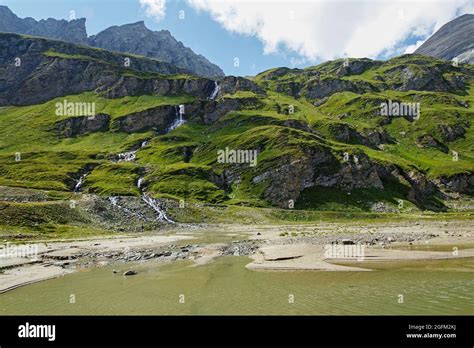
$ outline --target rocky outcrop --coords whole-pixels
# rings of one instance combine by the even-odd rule
[[[386,89],[392,89],[402,91],[408,91],[412,90],[423,91],[446,92],[455,91],[464,91],[467,79],[464,75],[456,74],[445,74],[449,66],[441,66],[437,65],[429,68],[419,68],[415,70],[413,66],[409,64],[400,64],[392,68],[385,70],[383,80],[387,85]]]
[[[28,105],[41,103],[64,95],[70,95],[92,90],[104,84],[110,83],[119,77],[117,73],[103,65],[88,61],[74,61],[66,59],[54,58],[31,57],[30,63],[31,67],[26,67],[25,70],[17,74],[12,67],[6,67],[6,74],[1,77],[0,86],[0,105]],[[28,62],[29,57],[21,56],[21,58]],[[31,70],[29,73],[26,69]]]
[[[463,193],[474,194],[474,174],[470,173],[462,173],[449,176],[442,176],[440,179],[440,183],[450,190],[456,192]]]
[[[383,129],[375,129],[367,128],[369,129],[365,129],[360,133],[362,137],[362,144],[372,147],[378,147],[383,144],[387,144],[394,143],[394,141],[387,132]]]
[[[425,148],[433,148],[438,150],[444,153],[448,153],[449,152],[449,148],[445,145],[436,139],[431,135],[427,134],[426,134],[417,138],[416,143],[418,147]]]
[[[114,120],[114,128],[129,133],[138,132],[153,129],[160,133],[164,133],[173,123],[177,116],[177,111],[176,106],[170,105],[164,105],[129,114],[118,118]]]
[[[6,32],[31,35],[62,40],[82,44],[87,44],[88,41],[84,18],[78,19],[74,19],[69,21],[65,20],[58,20],[50,18],[38,21],[30,17],[22,19],[18,17],[6,6],[0,6],[0,32]]]
[[[227,76],[219,81],[219,91],[218,96],[222,96],[226,94],[234,94],[239,91],[247,91],[252,92],[256,94],[261,94],[266,95],[266,91],[250,80],[242,77]]]
[[[301,95],[307,98],[312,99],[319,99],[327,97],[335,93],[344,91],[348,91],[356,93],[364,93],[374,91],[377,89],[368,82],[360,81],[355,82],[355,81],[344,80],[335,78],[325,78],[325,79],[309,81],[301,92]]]
[[[278,206],[283,208],[287,208],[290,200],[296,202],[305,188],[310,187],[314,185],[314,177],[318,169],[322,165],[326,165],[335,159],[329,150],[322,148],[312,148],[305,155],[298,159],[294,159],[290,157],[280,158],[277,165],[272,169],[268,170],[253,177],[252,184],[258,184],[264,181],[268,182],[267,188],[263,194],[265,199]]]
[[[304,189],[314,186],[318,186],[331,187],[348,191],[358,188],[370,188],[383,189],[384,187],[376,165],[364,154],[349,157],[348,161],[340,163],[338,159],[327,149],[323,148],[313,148],[306,151],[305,155],[298,159],[284,158],[278,160],[279,165],[272,169],[259,174],[253,177],[252,184],[258,184],[265,181],[269,184],[263,194],[265,199],[283,208],[287,208],[290,200],[296,202]]]
[[[204,124],[212,124],[223,117],[230,112],[233,111],[249,108],[257,108],[263,104],[258,98],[248,97],[250,98],[222,98],[218,100],[202,101],[186,107],[192,118]]]
[[[336,76],[339,77],[354,75],[359,75],[369,69],[382,63],[368,59],[349,59],[347,66],[344,66],[343,62],[340,63],[339,67],[336,72]]]
[[[301,92],[304,86],[304,84],[300,82],[288,81],[290,82],[282,82],[278,83],[275,87],[275,91],[277,92],[286,94],[291,96],[295,98],[297,98],[301,97]]]
[[[438,124],[437,129],[440,133],[443,138],[444,141],[451,142],[464,137],[466,130],[459,124],[450,125],[444,124]]]
[[[372,188],[383,189],[383,184],[381,178],[377,169],[377,165],[371,161],[367,155],[362,153],[355,155],[349,155],[348,159],[340,164],[336,171],[333,166],[333,172],[325,173],[318,173],[314,180],[314,185],[337,188],[348,191],[359,188]]]
[[[202,78],[175,78],[171,79],[163,78],[157,78],[143,79],[131,76],[121,76],[117,81],[110,85],[105,85],[97,91],[102,93],[107,98],[120,98],[126,96],[133,96],[146,94],[158,96],[188,95],[196,97],[200,99],[207,99],[214,89],[214,81]]]
[[[105,114],[98,114],[94,116],[87,116],[73,117],[63,120],[56,122],[54,128],[58,133],[61,137],[65,137],[67,138],[89,133],[94,132],[101,132],[109,130],[110,115]]]
[[[335,140],[346,143],[351,144],[361,144],[370,147],[374,148],[378,148],[381,144],[392,143],[393,141],[385,130],[381,129],[365,129],[361,132],[359,132],[355,129],[349,125],[345,123],[332,123],[329,127],[331,134],[333,134]]]
[[[407,173],[403,171],[401,173],[411,186],[407,199],[414,203],[419,207],[424,209],[439,210],[443,210],[443,208],[438,202],[434,202],[433,198],[439,191],[439,190],[435,183],[427,178],[425,175],[417,171],[411,171]]]
[[[335,140],[346,143],[360,143],[361,137],[359,133],[352,127],[348,124],[344,123],[333,123],[329,125],[330,133],[333,135]]]
[[[171,126],[178,116],[178,105],[163,105],[160,106],[129,114],[115,119],[113,128],[129,133],[145,131],[152,129],[159,133],[165,133]],[[239,110],[259,101],[255,98],[224,98],[217,101],[213,100],[206,100],[189,103],[184,104],[185,109],[184,120],[190,119],[208,125],[213,123],[227,114],[232,111]]]

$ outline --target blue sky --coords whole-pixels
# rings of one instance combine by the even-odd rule
[[[413,3],[401,0],[383,1],[368,0],[352,1],[328,1],[324,0],[304,1],[273,1],[263,0],[256,2],[222,0],[218,2],[210,0],[18,0],[0,0],[0,4],[8,6],[19,17],[68,19],[70,11],[74,10],[77,18],[85,17],[88,34],[92,35],[112,25],[119,25],[143,20],[148,28],[155,30],[167,29],[178,40],[218,65],[229,75],[254,75],[264,70],[278,66],[303,67],[316,64],[324,60],[345,57],[364,56],[381,59],[411,51],[444,23],[463,13],[471,13],[474,8],[474,0],[453,0]],[[179,19],[180,11],[184,11],[184,19]],[[239,66],[235,66],[235,58],[239,58]]]

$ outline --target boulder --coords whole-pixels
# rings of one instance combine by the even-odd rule
[[[129,276],[138,274],[137,273],[137,272],[133,270],[127,270],[129,271],[126,271],[122,274],[125,276]]]

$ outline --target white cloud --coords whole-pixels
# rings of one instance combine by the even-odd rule
[[[140,5],[144,8],[145,8],[146,12],[147,15],[152,16],[159,20],[163,19],[166,13],[166,0],[139,0]]]
[[[405,49],[404,53],[409,54],[413,53],[416,49],[420,47],[425,41],[426,40],[418,40],[415,44],[407,46]]]
[[[387,54],[387,52],[413,50],[414,46],[403,46],[405,40],[411,37],[420,37],[425,39],[445,23],[463,13],[474,12],[474,0],[363,0],[358,1],[318,0],[292,0],[187,0],[188,4],[196,10],[208,12],[212,18],[228,31],[256,37],[263,43],[265,53],[276,53],[283,46],[309,60],[332,59],[346,55],[352,57],[374,57]]]

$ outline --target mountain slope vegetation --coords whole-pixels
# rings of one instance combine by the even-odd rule
[[[0,215],[4,225],[19,231],[25,228],[45,230],[45,226],[99,225],[105,228],[152,228],[156,222],[143,200],[144,196],[154,198],[175,221],[223,221],[249,215],[255,208],[300,211],[350,212],[395,214],[425,211],[452,212],[471,199],[474,192],[474,154],[472,125],[474,112],[474,67],[468,64],[452,65],[445,61],[421,55],[404,55],[384,62],[365,59],[336,60],[305,69],[278,68],[263,72],[250,79],[228,76],[217,81],[194,76],[165,62],[56,41],[10,34],[0,34],[0,104],[0,184],[2,193]],[[383,115],[381,104],[388,103],[419,104],[419,115]],[[257,151],[256,166],[247,161],[219,161],[219,152],[227,150]],[[95,115],[58,113],[58,104],[94,105]],[[21,212],[31,210],[31,205],[42,207],[36,219],[24,219]],[[67,210],[71,200],[78,209]],[[132,62],[128,67],[122,64],[126,57]],[[18,56],[23,65],[14,66]],[[180,115],[180,104],[185,114]]]

